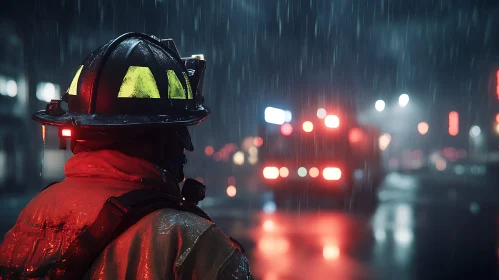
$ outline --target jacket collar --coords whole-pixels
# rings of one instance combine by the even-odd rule
[[[100,151],[83,152],[76,154],[67,161],[65,165],[65,175],[68,177],[89,177],[113,179],[123,181],[137,182],[148,187],[155,187],[163,189],[167,189],[169,194],[181,199],[180,189],[173,175],[157,165],[142,159],[129,156],[118,151],[110,150],[98,150]]]

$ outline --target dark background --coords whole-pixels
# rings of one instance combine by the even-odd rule
[[[229,143],[235,143],[239,150],[245,137],[257,135],[257,124],[266,105],[316,111],[324,100],[339,100],[373,125],[392,134],[396,140],[407,148],[419,148],[428,152],[450,146],[462,149],[469,149],[469,130],[472,125],[480,125],[489,153],[497,152],[499,141],[493,130],[499,103],[496,88],[499,63],[499,0],[235,0],[85,0],[51,0],[39,1],[5,0],[0,5],[0,79],[17,81],[17,96],[0,95],[0,195],[3,200],[0,213],[6,231],[24,204],[46,184],[62,178],[64,161],[72,154],[68,151],[57,151],[58,141],[55,130],[47,129],[46,141],[42,141],[42,127],[31,120],[31,113],[44,108],[47,103],[36,98],[38,83],[49,82],[59,86],[61,94],[65,92],[82,60],[94,49],[125,32],[142,32],[164,38],[173,38],[182,56],[203,53],[208,64],[205,80],[205,99],[213,113],[206,122],[191,129],[196,151],[190,154],[187,175],[208,180],[209,195],[225,194],[227,175],[257,177],[251,167],[235,167],[231,160],[216,162],[204,155],[204,147],[211,144],[217,152]],[[426,222],[414,221],[423,228],[414,231],[417,242],[408,265],[391,264],[386,252],[381,252],[372,263],[386,273],[392,270],[394,279],[407,279],[399,275],[425,276],[428,271],[443,268],[453,272],[464,264],[474,263],[470,270],[479,269],[481,260],[471,252],[482,242],[487,269],[495,269],[497,247],[494,238],[496,222],[495,200],[489,208],[482,205],[485,218],[470,213],[469,206],[447,208],[447,197],[480,197],[486,200],[495,196],[483,190],[467,192],[471,182],[456,187],[456,175],[451,173],[450,178],[398,179],[385,186],[388,190],[400,187],[411,202],[430,196],[437,203],[431,208],[418,206],[413,209],[415,216],[427,218]],[[408,93],[415,110],[382,119],[373,117],[375,100],[384,99],[389,107],[396,103],[400,93]],[[447,117],[451,110],[459,112],[461,133],[455,137],[449,137]],[[404,212],[391,203],[376,210],[389,220]],[[430,130],[425,139],[418,138],[416,126],[419,121],[429,122]],[[254,181],[244,181],[238,187],[238,193],[249,192]],[[397,139],[396,121],[401,121],[404,128]],[[399,182],[413,182],[415,191]],[[241,224],[231,224],[232,228],[243,230]],[[486,178],[487,183],[494,185],[494,179]],[[225,208],[217,206],[220,211],[230,213]],[[446,184],[446,190],[434,191]],[[254,202],[244,201],[243,208]],[[424,263],[434,259],[439,263]]]

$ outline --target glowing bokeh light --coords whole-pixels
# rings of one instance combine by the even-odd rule
[[[267,107],[264,112],[265,120],[265,121],[269,123],[281,125],[285,123],[286,119],[286,112],[283,110],[276,108],[271,107]]]
[[[335,167],[328,167],[323,170],[323,175],[324,179],[329,180],[339,180],[341,177],[342,173],[340,169]]]
[[[281,126],[281,132],[284,136],[288,136],[292,134],[293,130],[293,128],[291,124],[287,123],[286,123],[282,125]]]
[[[325,109],[323,108],[319,108],[317,111],[317,117],[321,119],[324,119],[326,117],[327,113]]]
[[[386,150],[386,149],[389,145],[391,141],[391,135],[387,133],[386,133],[382,135],[381,135],[379,139],[379,146],[381,150]]]
[[[297,172],[300,177],[305,177],[307,174],[307,169],[303,167],[300,167]]]
[[[8,80],[6,84],[6,91],[7,95],[11,97],[15,97],[18,93],[18,87],[16,81],[12,80]],[[54,90],[55,92],[55,87]]]
[[[423,135],[427,134],[429,130],[429,126],[428,123],[424,122],[420,122],[417,127],[418,131],[421,135]]]
[[[311,169],[310,167],[309,173],[310,177],[315,178],[319,176],[320,172],[318,168],[314,167],[312,167]]]
[[[470,136],[474,137],[478,137],[481,133],[481,131],[480,127],[475,125],[476,126],[473,126],[470,130]]]
[[[255,165],[258,161],[258,156],[256,155],[251,155],[248,157],[248,161],[251,165]]]
[[[263,174],[264,178],[269,179],[277,179],[279,176],[279,169],[276,167],[265,167],[263,170]]]
[[[331,128],[338,128],[340,124],[340,121],[338,116],[334,115],[329,115],[325,117],[325,123],[326,127]]]
[[[349,131],[349,141],[353,143],[357,143],[361,141],[362,139],[363,134],[361,129],[357,128],[354,128]]]
[[[449,124],[448,131],[451,136],[455,136],[458,135],[459,131],[459,114],[455,111],[453,111],[449,113]]]
[[[312,122],[308,121],[305,121],[303,124],[303,130],[306,132],[312,132],[314,127]]]
[[[399,106],[402,107],[406,107],[408,105],[409,101],[409,96],[407,94],[404,94],[400,95],[399,99],[398,103],[399,101]]]
[[[205,147],[205,154],[208,156],[212,156],[214,153],[214,148],[212,146],[209,146]]]
[[[263,223],[263,227],[264,231],[269,232],[270,232],[274,231],[275,227],[275,225],[273,221],[271,220],[267,220]]]
[[[383,100],[379,100],[378,101],[377,100],[375,104],[375,108],[378,112],[382,112],[385,108],[385,102]]]
[[[281,167],[279,170],[279,175],[284,178],[288,177],[289,175],[289,169],[285,167]]]
[[[244,153],[241,151],[239,151],[235,153],[234,152],[233,159],[234,164],[238,165],[242,165],[244,164],[245,156],[244,158]]]
[[[263,144],[263,139],[260,137],[255,137],[253,140],[253,144],[257,147],[261,147]]]
[[[235,186],[231,185],[227,187],[226,192],[229,197],[235,197],[237,193],[237,190]]]
[[[340,255],[340,251],[338,247],[336,246],[327,245],[323,247],[323,256],[325,260],[334,260],[338,259]]]
[[[440,171],[444,171],[446,169],[447,165],[446,160],[442,158],[440,158],[436,161],[435,166],[436,164],[436,169]]]

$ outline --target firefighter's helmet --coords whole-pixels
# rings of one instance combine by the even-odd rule
[[[201,55],[185,58],[181,58],[172,39],[160,39],[140,33],[126,33],[100,47],[87,57],[79,68],[62,100],[54,100],[48,104],[46,109],[35,114],[33,119],[45,125],[75,128],[82,131],[91,130],[104,131],[108,129],[123,128],[179,126],[188,126],[202,122],[209,114],[209,109],[203,106],[203,80],[206,63]],[[66,111],[61,105],[65,102],[69,103]]]

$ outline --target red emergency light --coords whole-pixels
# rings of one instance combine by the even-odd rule
[[[324,118],[325,125],[326,127],[331,128],[338,128],[340,125],[340,120],[338,116],[336,115],[329,115]]]
[[[361,142],[363,135],[363,133],[361,129],[357,128],[352,128],[349,132],[349,141],[352,143],[356,143]]]
[[[292,125],[288,123],[283,123],[285,124],[281,125],[281,132],[284,136],[288,136],[292,134],[293,130],[293,129]]]
[[[340,169],[335,167],[328,167],[323,170],[323,175],[324,179],[329,180],[334,180],[336,181],[341,179],[342,173]]]
[[[66,150],[67,146],[67,139],[70,139],[75,136],[74,130],[73,132],[72,129],[66,127],[66,128],[59,127],[59,149]]]
[[[60,136],[66,138],[70,138],[72,137],[72,133],[71,129],[65,128],[64,128],[60,130]]]
[[[459,114],[455,111],[453,111],[449,113],[449,124],[448,131],[451,136],[455,136],[458,135],[459,131]]]
[[[261,147],[263,144],[263,139],[260,137],[255,137],[253,140],[253,144],[257,147]]]
[[[279,170],[277,167],[269,166],[270,167],[265,167],[263,170],[263,174],[264,178],[269,179],[277,179],[279,176]]]

